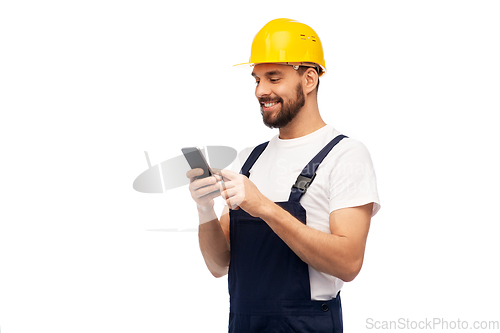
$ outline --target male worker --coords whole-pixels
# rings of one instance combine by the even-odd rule
[[[219,277],[229,274],[230,312],[229,331],[238,333],[255,332],[343,332],[342,313],[339,293],[344,281],[352,281],[361,268],[371,218],[380,208],[371,159],[365,147],[359,142],[344,136],[321,119],[317,99],[319,79],[326,71],[321,42],[316,33],[307,25],[289,19],[278,19],[270,22],[262,28],[253,41],[250,60],[257,86],[255,92],[260,105],[264,123],[269,127],[279,129],[279,134],[266,143],[240,153],[236,163],[242,165],[240,174],[222,169],[223,185],[218,176],[196,180],[202,169],[193,169],[186,175],[191,179],[190,192],[197,205],[200,219],[199,234],[200,247],[208,268],[214,276]],[[213,199],[220,194],[228,204],[219,221],[213,209]]]

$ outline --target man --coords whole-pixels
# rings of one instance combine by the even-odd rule
[[[320,115],[317,102],[319,78],[326,71],[321,42],[315,32],[306,25],[289,19],[278,19],[270,22],[257,34],[252,45],[250,62],[253,66],[252,74],[257,84],[255,93],[260,105],[264,123],[270,127],[279,129],[279,134],[266,143],[242,152],[235,165],[243,164],[240,174],[222,169],[223,184],[220,176],[198,179],[194,178],[202,173],[200,169],[193,169],[186,175],[191,179],[190,192],[197,205],[200,219],[199,234],[200,248],[208,268],[215,277],[228,276],[230,299],[229,332],[342,332],[342,312],[339,292],[344,281],[352,281],[361,268],[371,218],[380,208],[371,160],[366,148],[360,143],[344,136],[323,121]],[[219,221],[213,209],[213,199],[219,195],[225,199],[229,208],[224,211]]]

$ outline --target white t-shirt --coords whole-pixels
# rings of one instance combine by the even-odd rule
[[[380,207],[374,171],[370,155],[365,146],[360,142],[350,138],[345,138],[336,145],[319,166],[316,172],[316,177],[300,201],[306,212],[307,226],[330,234],[329,221],[329,215],[332,211],[343,208],[359,206],[374,202],[372,216],[376,214]],[[256,185],[263,195],[274,202],[288,201],[291,188],[301,171],[316,154],[329,142],[340,133],[329,124],[308,135],[298,138],[286,140],[282,140],[277,135],[271,139],[267,147],[250,170],[250,180]],[[313,300],[328,300],[334,297],[343,285],[343,281],[333,276],[319,272],[309,266],[311,294]],[[235,172],[239,172],[241,167],[255,147],[245,149],[239,153],[231,168]]]

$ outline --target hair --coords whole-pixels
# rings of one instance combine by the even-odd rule
[[[298,70],[297,68],[297,73],[301,76],[304,74],[306,70],[310,68],[314,68],[318,74],[318,81],[316,87],[316,95],[318,92],[320,83],[319,76],[321,72],[321,70],[319,66],[309,67],[311,66],[299,66]]]

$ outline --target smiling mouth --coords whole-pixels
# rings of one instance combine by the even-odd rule
[[[274,101],[276,102],[265,102],[261,103],[261,107],[263,111],[272,111],[280,102],[278,101]]]

